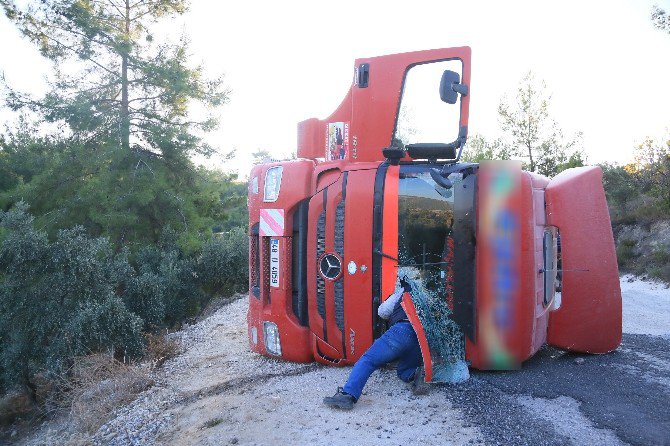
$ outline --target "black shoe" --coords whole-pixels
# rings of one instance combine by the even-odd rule
[[[414,395],[424,395],[428,393],[429,389],[428,385],[425,381],[425,374],[423,366],[419,366],[416,370],[413,378],[411,382],[411,390]]]
[[[345,410],[351,410],[356,402],[356,398],[344,392],[342,388],[338,387],[336,394],[331,397],[325,397],[323,400],[324,404],[330,407]]]

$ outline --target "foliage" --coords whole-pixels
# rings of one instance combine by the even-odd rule
[[[81,226],[60,231],[51,243],[46,234],[34,228],[34,219],[28,213],[25,205],[21,203],[9,211],[0,213],[0,341],[0,390],[15,382],[32,386],[32,377],[40,371],[59,372],[67,369],[74,356],[108,350],[127,358],[141,354],[143,348],[142,329],[175,326],[188,317],[196,315],[213,295],[240,292],[248,287],[248,241],[245,228],[236,228],[208,241],[198,257],[188,256],[178,245],[178,234],[167,227],[158,244],[142,248],[131,262],[125,249],[115,255],[108,239],[88,237]]]
[[[659,142],[647,137],[635,150],[635,162],[624,166],[605,163],[601,165],[603,169],[603,184],[607,197],[613,223],[644,223],[670,218],[670,141]]]
[[[266,150],[259,148],[257,148],[255,152],[252,153],[252,156],[253,164],[259,164],[265,162],[270,159],[272,158],[270,152]]]
[[[157,21],[185,12],[184,0],[56,0],[47,2],[0,0],[4,13],[55,65],[49,91],[43,98],[30,97],[3,84],[5,104],[22,114],[18,125],[0,135],[0,369],[0,390],[18,382],[30,386],[36,373],[66,371],[76,356],[106,350],[128,359],[143,352],[142,330],[178,326],[184,319],[196,315],[215,293],[231,293],[247,287],[246,186],[232,174],[196,167],[190,158],[195,154],[208,155],[214,150],[202,141],[203,133],[214,128],[216,120],[191,118],[192,104],[208,110],[227,101],[220,79],[206,80],[200,67],[189,67],[187,39],[172,43],[151,33]],[[214,232],[224,232],[223,236],[212,239]],[[24,202],[30,203],[31,217]]]
[[[634,208],[632,206],[634,199],[639,194],[636,175],[635,176],[631,166],[620,166],[615,164],[605,163],[600,165],[603,170],[603,185],[606,195],[612,221],[619,222],[630,221],[631,212]]]
[[[229,175],[216,182],[212,181],[214,174],[196,168],[189,157],[194,154],[210,154],[213,149],[202,142],[201,134],[214,128],[214,119],[195,120],[189,117],[190,105],[198,103],[206,108],[224,104],[227,93],[221,88],[221,79],[205,80],[201,67],[188,67],[188,41],[184,38],[175,43],[155,38],[150,29],[159,20],[185,12],[185,2],[181,0],[60,0],[49,2],[31,2],[23,9],[12,0],[0,0],[6,15],[56,66],[49,91],[43,98],[33,98],[7,87],[6,104],[15,110],[35,112],[36,122],[25,121],[19,129],[7,132],[0,142],[0,169],[4,175],[0,187],[0,204],[5,210],[21,200],[28,201],[40,224],[53,237],[60,228],[82,225],[93,236],[107,235],[117,248],[128,246],[135,252],[145,244],[157,242],[164,228],[169,226],[180,232],[180,243],[187,252],[196,251],[204,234],[210,233],[213,226],[227,223],[225,205],[220,198],[236,177]],[[66,130],[44,137],[38,137],[44,123],[55,123]]]
[[[203,78],[201,67],[191,68],[187,66],[187,40],[183,38],[176,44],[155,40],[150,28],[160,19],[184,13],[186,9],[185,0],[55,0],[47,2],[30,2],[27,8],[20,8],[14,0],[0,0],[6,15],[28,39],[38,47],[42,55],[56,63],[55,79],[51,81],[51,88],[44,98],[35,99],[10,89],[7,103],[14,109],[29,108],[36,111],[49,122],[66,122],[78,141],[95,146],[116,142],[126,151],[144,152],[169,159],[193,152],[207,153],[211,150],[193,133],[193,129],[210,130],[217,121],[210,119],[195,121],[188,118],[189,102],[195,100],[207,106],[216,106],[226,101],[226,92],[220,89],[221,79],[208,80]],[[68,64],[76,66],[76,72],[67,71]]]
[[[625,267],[630,261],[636,257],[634,250],[635,244],[636,244],[634,240],[625,239],[620,241],[616,249],[617,259],[618,263],[620,267]]]
[[[81,227],[59,231],[55,242],[49,242],[45,233],[33,229],[33,219],[28,213],[25,205],[19,204],[15,209],[0,213],[0,225],[7,232],[0,248],[0,363],[3,384],[17,382],[30,386],[32,377],[39,370],[58,371],[68,366],[69,359],[75,356],[105,349],[116,350],[130,357],[138,355],[142,352],[141,319],[128,310],[116,291],[120,276],[128,271],[126,252],[115,254],[106,238],[89,238]]]
[[[474,162],[476,163],[487,160],[508,160],[512,158],[512,155],[509,150],[509,147],[499,138],[492,141],[487,140],[483,135],[476,134],[468,138],[466,147],[464,149],[462,155],[461,160],[465,162]]]
[[[663,9],[656,5],[652,7],[652,13],[651,15],[652,21],[655,27],[670,34],[670,15]]]
[[[639,177],[644,187],[643,192],[649,192],[651,195],[659,198],[663,207],[670,212],[670,139],[661,143],[650,138],[646,138],[637,148],[635,154],[635,159],[636,173]]]
[[[138,275],[130,276],[125,283],[125,290],[123,297],[128,307],[142,318],[146,328],[175,325],[187,317],[196,314],[206,298],[200,290],[197,278],[195,261],[191,258],[187,257],[177,244],[177,234],[167,228],[159,244],[144,247],[139,253],[135,262]]]
[[[230,294],[248,289],[248,237],[243,227],[233,228],[233,229],[214,238],[204,245],[198,261],[198,275],[204,288],[214,294]]]
[[[531,71],[522,80],[517,90],[515,102],[511,103],[503,99],[498,108],[501,128],[505,136],[502,144],[507,144],[503,152],[526,160],[525,169],[552,177],[566,168],[583,165],[586,156],[578,149],[581,139],[581,132],[567,139],[558,125],[549,115],[550,97],[546,92],[546,86],[543,81],[536,81]]]

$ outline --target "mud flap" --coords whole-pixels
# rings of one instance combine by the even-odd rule
[[[469,372],[467,364],[463,358],[455,358],[450,354],[454,351],[445,349],[445,344],[444,339],[451,338],[450,333],[442,333],[443,342],[437,341],[428,336],[425,329],[416,306],[410,294],[407,291],[403,296],[401,304],[408,318],[414,329],[418,339],[423,359],[425,372],[425,382],[442,382],[455,384],[466,381],[469,377]],[[446,328],[446,331],[452,331],[457,325],[451,320],[451,330],[440,324],[440,328]],[[462,333],[458,330],[460,337],[456,342],[465,342],[462,338]]]
[[[545,191],[547,224],[558,227],[561,236],[563,277],[562,290],[562,300],[560,308],[550,314],[548,329],[548,343],[562,349],[591,353],[605,353],[616,349],[621,342],[622,330],[622,301],[613,235],[605,195],[602,184],[602,170],[598,167],[581,167],[566,170],[551,180]]]

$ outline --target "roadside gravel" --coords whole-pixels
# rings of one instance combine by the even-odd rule
[[[624,301],[624,343],[618,351],[609,355],[572,355],[546,346],[518,372],[473,372],[471,380],[460,386],[432,386],[429,395],[415,398],[390,368],[374,373],[362,397],[352,412],[333,411],[323,406],[321,399],[343,384],[350,369],[281,362],[249,352],[246,328],[246,297],[224,306],[203,320],[172,335],[179,339],[184,351],[153,374],[156,385],[116,413],[114,419],[102,426],[92,439],[74,435],[68,438],[62,429],[39,434],[25,444],[36,445],[56,443],[110,445],[212,445],[233,444],[256,445],[283,444],[309,445],[323,442],[334,445],[403,445],[416,442],[427,445],[466,445],[663,444],[662,438],[670,438],[670,420],[663,416],[670,389],[670,289],[624,275],[621,281]]]

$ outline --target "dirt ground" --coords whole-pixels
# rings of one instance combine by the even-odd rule
[[[285,444],[308,445],[322,443],[337,445],[404,445],[416,442],[424,445],[517,444],[670,444],[670,417],[666,408],[670,390],[670,289],[625,276],[621,279],[624,299],[624,341],[615,354],[593,356],[572,354],[545,347],[518,372],[473,372],[470,381],[460,386],[432,386],[429,395],[414,397],[407,385],[398,380],[391,368],[373,374],[359,403],[352,412],[333,411],[322,405],[322,398],[344,383],[350,368],[333,368],[312,364],[293,364],[265,358],[249,352],[245,320],[247,301],[243,298],[224,306],[204,320],[178,333],[186,352],[167,363],[156,375],[157,384],[119,412],[113,420],[103,426],[92,439],[95,444],[130,445],[213,445],[232,444],[255,445]],[[49,444],[49,433],[34,437],[25,444]]]

